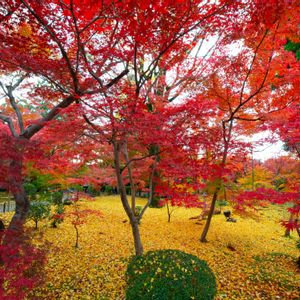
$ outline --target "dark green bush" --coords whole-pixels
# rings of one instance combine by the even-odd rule
[[[109,195],[113,193],[113,189],[112,186],[105,185],[107,186],[104,187],[104,191],[106,194],[110,194]]]
[[[187,299],[207,300],[214,299],[216,292],[216,280],[214,275],[208,266],[206,262],[201,260],[195,256],[176,250],[160,250],[158,251],[151,251],[142,256],[134,257],[129,264],[126,273],[126,278],[128,285],[126,296],[126,300],[136,300],[141,299],[146,300],[150,299],[157,300],[189,300]]]

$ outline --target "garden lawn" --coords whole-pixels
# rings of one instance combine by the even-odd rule
[[[217,215],[213,217],[212,224],[208,237],[209,242],[204,244],[199,242],[199,237],[205,221],[198,225],[196,220],[188,219],[200,214],[200,210],[180,208],[175,210],[170,223],[167,222],[167,212],[165,207],[160,209],[148,208],[141,222],[141,235],[145,251],[160,249],[177,249],[197,256],[201,259],[206,260],[216,276],[218,284],[218,294],[216,299],[300,299],[299,287],[300,277],[296,267],[295,261],[299,253],[295,246],[296,237],[294,233],[291,238],[283,237],[284,230],[280,225],[279,221],[285,212],[274,205],[259,211],[255,219],[245,218],[235,215],[238,223],[228,223],[223,215]],[[92,214],[88,219],[86,224],[80,226],[79,250],[74,248],[75,238],[75,231],[68,219],[56,229],[49,228],[48,222],[41,222],[39,230],[35,232],[37,243],[41,234],[43,241],[50,242],[44,285],[33,292],[32,299],[124,299],[126,284],[124,276],[129,258],[134,252],[130,225],[118,197],[114,196],[98,197],[95,201],[81,202],[81,208],[100,210],[103,214],[102,219]],[[138,204],[143,204],[145,200],[139,199]],[[11,215],[6,214],[6,223]],[[33,223],[28,222],[28,227],[33,227]]]

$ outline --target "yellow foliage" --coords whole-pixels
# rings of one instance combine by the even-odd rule
[[[214,216],[208,237],[209,243],[199,243],[199,237],[204,224],[198,224],[197,220],[189,220],[189,218],[200,214],[199,209],[191,209],[179,208],[173,215],[171,223],[167,223],[167,215],[166,208],[147,210],[141,222],[141,235],[145,251],[160,249],[177,249],[197,256],[201,259],[206,260],[216,275],[218,284],[218,295],[216,299],[242,300],[259,299],[299,299],[300,295],[297,284],[300,280],[294,261],[298,254],[295,245],[295,234],[291,239],[283,237],[284,230],[278,222],[283,217],[284,211],[273,206],[269,208],[260,209],[257,220],[246,218],[237,217],[237,223],[226,222],[223,215]],[[118,197],[114,196],[106,196],[80,206],[103,211],[104,218],[90,216],[86,224],[79,227],[80,234],[79,249],[74,248],[75,233],[71,223],[67,220],[56,229],[49,228],[45,223],[40,230],[44,232],[44,239],[51,243],[46,268],[47,277],[44,286],[34,291],[32,299],[124,299],[126,287],[124,277],[129,257],[134,254],[133,244],[130,225]],[[142,205],[146,200],[138,199],[137,205]]]

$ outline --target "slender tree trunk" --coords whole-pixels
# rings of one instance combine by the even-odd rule
[[[116,142],[113,143],[114,151],[114,159],[115,169],[121,200],[123,207],[130,221],[131,226],[133,235],[135,251],[136,255],[142,255],[143,253],[143,248],[140,236],[139,226],[138,223],[139,219],[135,216],[128,202],[125,185],[124,184],[121,172],[120,161],[120,153],[121,147],[120,143]]]
[[[207,241],[206,237],[210,226],[211,221],[214,211],[219,192],[221,187],[222,181],[218,182],[214,193],[213,196],[207,219],[202,233],[200,239],[201,242],[207,242]],[[223,135],[224,147],[221,164],[222,168],[224,168],[226,164],[228,152],[229,150],[229,144],[231,139],[231,135],[233,126],[233,119],[231,119],[229,123],[228,133],[224,122],[222,123],[223,127]],[[223,170],[220,177],[220,181],[222,178]]]
[[[76,225],[74,225],[75,231],[76,231],[76,235],[75,248],[78,248],[79,246],[79,233],[78,229]]]
[[[124,154],[126,162],[129,165],[127,166],[129,178],[131,191],[131,208],[134,213],[135,213],[136,207],[136,189],[135,184],[132,173],[132,169],[130,164],[130,160],[127,147],[127,142],[124,146]]]
[[[290,229],[288,228],[286,228],[284,235],[284,237],[290,237]],[[291,213],[290,216],[289,221],[292,221],[293,218]]]
[[[217,200],[218,194],[219,189],[217,188],[213,195],[212,201],[210,207],[207,218],[205,225],[205,226],[201,235],[200,240],[202,242],[207,242],[206,238],[210,225],[212,217],[214,212],[215,206]]]
[[[168,201],[166,202],[168,217],[168,221],[170,224],[171,216],[171,212],[169,206]]]
[[[224,193],[224,199],[227,203],[227,194],[225,185],[223,185]]]
[[[254,191],[255,176],[254,169],[254,161],[253,152],[253,148],[252,151],[252,158],[251,162],[252,176],[252,191]]]
[[[284,235],[286,237],[290,237],[290,231],[292,231],[288,228],[286,228]],[[300,236],[300,228],[296,228],[296,231],[298,235],[299,238]],[[293,220],[293,215],[291,212],[289,220],[291,223]],[[298,224],[298,219],[295,220],[296,224]]]
[[[138,220],[134,220],[130,222],[131,224],[132,231],[134,240],[135,253],[138,257],[139,256],[143,254],[143,247],[140,235]]]
[[[286,237],[290,237],[290,229],[288,228],[286,228],[284,235]]]
[[[158,207],[158,201],[157,196],[156,196],[154,191],[158,181],[159,181],[160,176],[159,172],[155,169],[153,173],[151,186],[149,186],[150,192],[150,206],[153,207]],[[159,150],[160,150],[158,145],[152,144],[149,149],[149,154],[154,155],[154,154],[159,152]],[[159,155],[157,153],[156,158],[157,159],[159,159]]]

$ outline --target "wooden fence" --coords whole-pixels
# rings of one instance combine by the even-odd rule
[[[10,196],[2,196],[1,194],[0,201],[0,213],[3,213],[15,211],[15,210],[16,204],[15,206],[15,201],[12,200]]]

